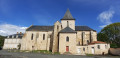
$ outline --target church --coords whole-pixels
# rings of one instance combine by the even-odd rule
[[[97,31],[87,26],[75,26],[75,20],[69,10],[68,8],[65,14],[61,20],[60,21],[56,21],[53,26],[42,26],[32,25],[26,29],[26,31],[23,37],[22,36],[21,46],[21,50],[43,50],[52,51],[53,53],[55,52],[59,52],[60,54],[64,54],[68,53],[73,55],[77,55],[94,54],[100,55],[103,54],[108,54],[108,51],[110,47],[110,45],[104,42],[98,41],[97,40]]]

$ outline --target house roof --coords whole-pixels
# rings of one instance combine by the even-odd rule
[[[100,44],[108,44],[106,42],[98,41],[94,41],[92,42],[88,45]]]
[[[53,31],[54,30],[54,26],[30,26],[30,27],[25,30],[27,31]],[[75,31],[92,31],[90,30],[96,31],[87,26],[75,26]]]
[[[64,16],[61,20],[75,20],[69,10],[68,8]]]
[[[9,36],[8,40],[9,39],[13,38],[12,39],[14,38],[22,38],[24,34],[23,33],[19,34],[21,33],[18,34],[8,35]],[[14,37],[12,38],[12,37],[13,35]],[[17,36],[18,36],[19,37],[17,37]]]
[[[63,29],[59,32],[62,33],[76,33],[76,31],[75,31],[69,27],[67,27]]]

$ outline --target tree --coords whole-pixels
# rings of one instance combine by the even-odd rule
[[[5,37],[0,35],[0,46],[1,48],[4,44],[4,41]]]
[[[115,23],[108,25],[101,30],[98,34],[98,40],[103,41],[109,43],[110,43],[112,48],[116,48],[120,47],[120,22],[116,23]]]

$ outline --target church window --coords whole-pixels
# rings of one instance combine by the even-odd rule
[[[66,40],[68,43],[69,41],[69,37],[67,35]]]
[[[100,45],[97,45],[97,48],[100,49]]]
[[[45,40],[45,34],[43,34],[43,40]]]
[[[31,36],[31,40],[33,40],[33,33]]]

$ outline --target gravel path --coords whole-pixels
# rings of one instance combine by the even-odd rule
[[[90,56],[85,56],[71,55],[50,55],[37,53],[27,53],[13,52],[8,52],[5,50],[0,50],[0,58],[120,58],[119,56],[94,56],[88,57]]]

